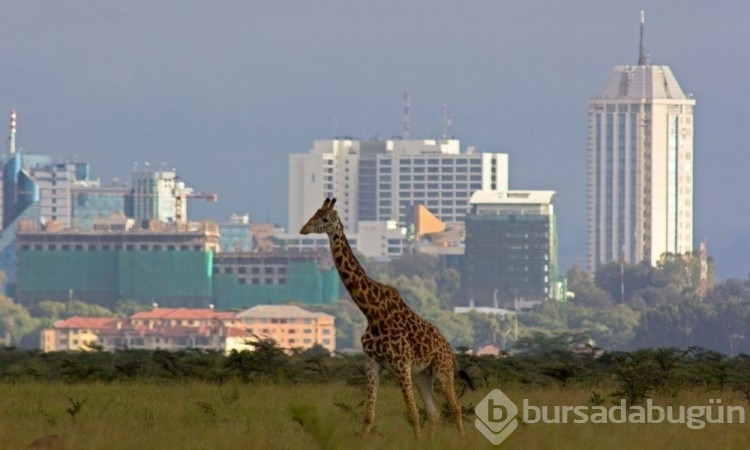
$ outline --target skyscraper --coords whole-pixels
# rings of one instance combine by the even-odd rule
[[[644,48],[644,22],[642,11],[640,48],[637,65],[615,66],[600,96],[591,99],[589,105],[589,185],[588,256],[590,269],[595,270],[602,264],[615,261],[634,263],[646,261],[654,265],[665,253],[678,254],[693,251],[693,110],[695,103],[691,95],[685,94],[668,66],[651,64]]]

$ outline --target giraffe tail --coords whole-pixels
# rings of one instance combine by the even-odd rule
[[[475,390],[475,386],[472,379],[471,378],[465,370],[459,370],[458,375],[459,373],[459,377],[463,379],[467,384],[471,390]]]

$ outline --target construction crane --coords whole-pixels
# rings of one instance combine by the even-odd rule
[[[184,188],[180,189],[176,188],[173,190],[174,200],[174,218],[175,222],[180,223],[185,219],[182,217],[183,201],[189,199],[200,199],[211,202],[218,202],[218,194],[214,193],[200,193],[192,192],[192,189],[188,188]]]

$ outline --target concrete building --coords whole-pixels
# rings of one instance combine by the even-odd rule
[[[51,221],[43,226],[29,220],[19,223],[17,234],[18,272],[18,284],[15,300],[27,306],[41,300],[67,300],[71,294],[77,299],[110,307],[119,299],[133,299],[149,303],[157,299],[167,306],[205,306],[212,302],[212,268],[213,256],[219,249],[218,226],[209,222],[178,225],[152,221],[146,229],[135,227],[133,219],[122,217],[96,221],[94,230],[76,230],[63,228],[59,222]]]
[[[595,270],[602,264],[622,260],[629,263],[647,261],[654,265],[665,253],[680,254],[693,251],[693,111],[695,100],[683,91],[668,66],[651,64],[643,46],[644,21],[641,17],[641,52],[636,65],[615,66],[600,96],[591,99],[589,105],[589,188],[588,259],[590,269]]]
[[[240,215],[235,213],[230,216],[229,222],[219,223],[220,239],[220,245],[223,252],[250,252],[254,250],[253,235],[253,224],[251,224],[249,214]]]
[[[562,300],[565,289],[558,275],[556,221],[553,204],[554,191],[478,191],[471,197],[471,211],[466,220],[465,252],[461,276],[461,295],[466,305],[513,309],[518,301],[541,301],[551,299]]]
[[[360,222],[380,222],[395,221],[400,225],[410,221],[414,205],[421,204],[427,206],[440,220],[447,223],[462,222],[468,210],[468,201],[474,191],[483,189],[508,190],[508,155],[500,153],[480,153],[471,148],[461,152],[459,140],[406,140],[362,141],[351,139],[316,140],[309,153],[289,155],[289,232],[295,234],[326,197],[336,197],[339,214],[348,234],[358,232]]]
[[[133,169],[132,176],[132,188],[129,206],[127,213],[129,217],[133,217],[139,224],[145,221],[154,220],[166,222],[173,222],[187,220],[187,205],[184,194],[193,190],[186,187],[184,183],[178,180],[175,170],[158,170],[152,169],[147,162],[142,169]]]
[[[335,351],[335,332],[334,317],[324,313],[311,312],[293,305],[260,305],[238,313],[248,331],[262,338],[270,338],[276,341],[280,347],[288,350],[298,348],[307,349],[317,345],[321,345],[331,352]]]
[[[333,304],[339,301],[340,297],[339,291],[340,281],[329,251],[320,249],[315,251],[295,252],[283,251],[248,253],[221,252],[213,255],[213,267],[212,282],[214,301],[218,308],[229,310],[242,309],[261,304],[272,305],[293,300],[308,304]]]
[[[127,186],[117,186],[113,185],[104,187],[99,185],[98,179],[96,183],[90,182],[78,182],[71,188],[72,202],[72,228],[82,230],[90,230],[94,228],[94,224],[97,220],[104,219],[113,215],[123,215],[126,209],[126,199],[131,189]]]
[[[227,354],[233,350],[253,350],[245,341],[253,336],[244,329],[243,321],[234,313],[216,311],[211,308],[199,309],[177,308],[156,308],[150,311],[140,312],[126,318],[73,317],[56,322],[52,328],[43,330],[41,334],[41,346],[43,352],[87,350],[99,345],[104,351],[114,351],[119,349],[176,350],[195,348],[210,350],[220,350]]]

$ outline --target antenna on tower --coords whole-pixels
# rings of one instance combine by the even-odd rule
[[[336,140],[338,133],[338,126],[337,119],[334,118],[332,122],[332,139]]]
[[[10,124],[9,147],[9,151],[10,155],[14,155],[16,152],[15,139],[17,123],[17,113],[13,108],[10,113]]]
[[[644,10],[640,10],[640,33],[639,50],[638,65],[641,66],[649,65],[650,63],[648,54],[646,53],[645,44],[645,14]]]
[[[408,140],[410,137],[410,129],[409,114],[410,100],[409,96],[408,91],[404,91],[403,100],[403,112],[402,135],[402,140]]]
[[[452,124],[452,116],[449,111],[447,103],[443,103],[443,139],[448,139],[450,128]]]

